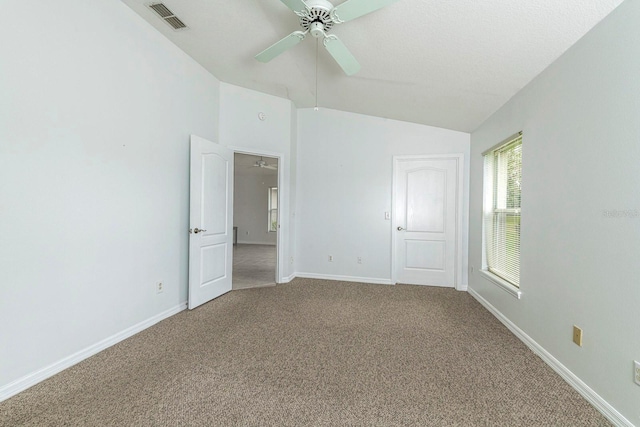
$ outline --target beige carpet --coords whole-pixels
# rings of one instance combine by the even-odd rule
[[[4,426],[307,426],[605,426],[607,421],[468,294],[448,289],[407,286],[370,285],[298,279],[290,284],[232,292],[193,311],[184,311],[0,404],[0,423]]]

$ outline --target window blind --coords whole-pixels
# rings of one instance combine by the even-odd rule
[[[278,187],[269,187],[268,212],[268,231],[273,232],[277,231],[277,219],[278,197]]]
[[[484,159],[484,232],[486,269],[519,288],[520,274],[520,231],[522,167],[522,137],[519,133],[515,138],[511,139],[505,144],[485,154]]]

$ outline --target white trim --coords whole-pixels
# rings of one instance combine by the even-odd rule
[[[483,277],[492,283],[496,285],[501,289],[518,299],[520,299],[522,295],[522,291],[519,290],[516,286],[485,269],[479,270]]]
[[[396,284],[388,279],[376,278],[351,276],[331,275],[324,274],[310,273],[299,272],[295,273],[295,277],[306,278],[319,279],[339,281],[343,281],[374,284],[393,285]]]
[[[463,251],[464,245],[463,230],[468,229],[468,223],[465,229],[464,201],[465,185],[464,175],[465,169],[465,153],[448,153],[446,154],[424,155],[394,155],[392,158],[393,163],[392,170],[392,196],[391,207],[392,211],[391,230],[391,283],[397,283],[396,259],[396,235],[395,231],[397,226],[396,220],[397,216],[395,211],[396,195],[396,177],[398,160],[445,160],[449,159],[456,160],[457,168],[457,180],[456,193],[457,197],[456,216],[456,252],[454,280],[454,289],[461,291],[466,291],[467,287],[463,270],[465,252]]]
[[[283,222],[284,217],[282,214],[283,201],[290,202],[288,191],[289,182],[285,182],[285,153],[231,145],[226,146],[235,153],[270,157],[278,159],[278,208],[277,251],[277,255],[275,279],[275,283],[283,283],[284,278],[283,275],[285,271],[284,258],[284,243],[283,226],[288,228],[288,223]],[[287,213],[290,212],[290,206],[288,206]]]
[[[178,305],[113,335],[56,362],[48,366],[22,377],[0,388],[0,402],[5,400],[86,359],[98,353],[103,350],[116,344],[152,326],[157,323],[182,311],[188,307],[186,301]]]
[[[291,276],[284,277],[282,282],[279,282],[279,284],[289,283],[290,282],[297,277],[295,276],[297,275],[293,274],[289,275]]]
[[[612,423],[617,426],[624,427],[633,427],[635,426],[578,377],[539,344],[535,341],[479,294],[474,289],[470,288],[467,292],[490,312],[501,322],[518,338],[536,354],[571,386]]]

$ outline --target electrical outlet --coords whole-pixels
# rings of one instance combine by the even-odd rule
[[[573,328],[573,342],[577,345],[581,347],[582,347],[583,333],[582,329],[574,325]]]
[[[472,274],[474,273],[474,266],[472,265],[469,270],[471,275]]]
[[[156,292],[158,293],[162,293],[164,288],[163,282],[157,282],[156,287]]]
[[[638,361],[634,361],[634,380],[636,384],[640,385],[640,362]]]
[[[290,258],[290,264],[293,264],[294,262],[294,258],[292,255]]]
[[[331,255],[328,256],[328,261],[331,262],[333,262],[333,256]]]
[[[362,257],[357,257],[357,262],[358,264],[362,264]]]

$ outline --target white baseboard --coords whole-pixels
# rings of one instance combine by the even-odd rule
[[[579,378],[561,363],[546,350],[511,321],[507,318],[491,304],[473,289],[469,288],[467,292],[489,311],[513,333],[557,373],[571,386],[612,423],[617,426],[624,427],[635,427],[634,425]]]
[[[184,310],[187,308],[187,301],[176,306],[111,336],[50,365],[16,380],[0,388],[0,402],[5,400],[64,370],[78,363],[123,340],[130,337],[155,324]]]
[[[389,279],[387,279],[364,277],[349,276],[333,275],[329,275],[323,274],[298,272],[294,275],[295,277],[306,278],[321,279],[339,281],[357,282],[361,283],[378,284],[391,285],[395,284]]]
[[[281,282],[278,283],[288,283],[292,281],[297,276],[294,274],[289,275],[291,276],[283,277]]]

